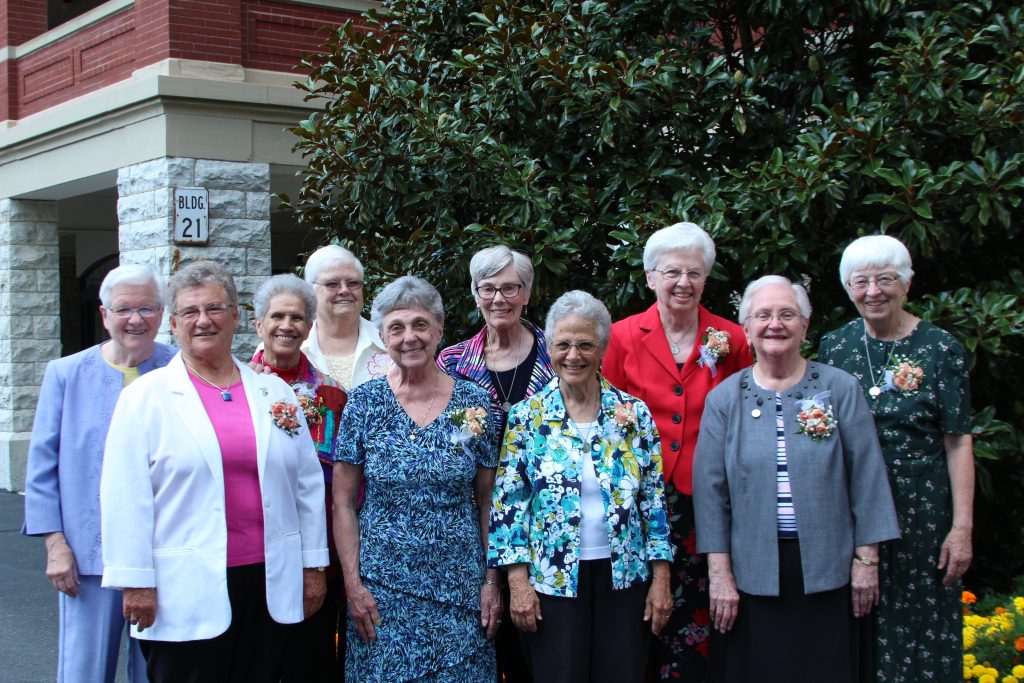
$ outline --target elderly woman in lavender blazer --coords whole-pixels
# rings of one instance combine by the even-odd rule
[[[58,682],[83,683],[113,681],[122,632],[126,631],[121,592],[100,587],[103,569],[100,533],[99,483],[106,435],[121,390],[139,376],[167,364],[174,352],[171,347],[154,342],[163,312],[163,290],[154,273],[146,266],[126,265],[113,269],[100,285],[101,318],[111,340],[50,363],[44,375],[29,450],[23,534],[45,537],[47,556],[46,574],[59,594],[59,621]],[[146,682],[145,667],[137,642],[132,638],[128,652],[128,675],[132,683]]]

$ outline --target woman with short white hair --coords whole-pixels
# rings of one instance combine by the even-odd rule
[[[960,579],[970,566],[972,555],[974,468],[971,429],[970,391],[964,348],[952,335],[904,309],[913,274],[909,250],[898,240],[885,234],[859,237],[844,250],[840,265],[840,278],[860,317],[822,337],[819,359],[854,374],[868,399],[886,461],[899,515],[902,539],[881,546],[881,596],[876,615],[875,677],[887,681],[933,680],[951,683],[962,679],[962,617]]]
[[[695,223],[678,223],[656,231],[646,242],[643,259],[647,284],[657,299],[647,310],[614,323],[602,371],[612,384],[646,402],[653,414],[661,440],[673,541],[677,548],[671,570],[675,608],[670,622],[652,643],[649,676],[651,680],[705,681],[709,631],[707,621],[708,597],[707,560],[695,552],[692,494],[692,465],[706,394],[734,373],[754,362],[742,330],[736,323],[709,312],[700,302],[715,262],[716,250],[712,238]]]
[[[376,328],[361,315],[364,299],[364,269],[357,257],[349,250],[337,245],[327,245],[314,252],[307,260],[304,272],[304,279],[314,287],[317,300],[316,319],[312,325],[307,339],[301,349],[317,369],[329,375],[347,391],[370,379],[382,376],[391,364]]]

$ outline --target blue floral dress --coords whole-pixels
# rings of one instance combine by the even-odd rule
[[[360,571],[363,583],[375,598],[381,618],[375,644],[363,644],[349,618],[346,681],[353,683],[393,683],[401,681],[492,683],[495,679],[495,653],[480,624],[480,589],[485,579],[485,563],[477,510],[473,498],[473,482],[479,466],[496,468],[498,460],[494,429],[475,437],[454,424],[453,416],[469,408],[490,408],[490,396],[478,386],[457,378],[448,407],[426,427],[418,427],[400,405],[384,378],[377,378],[352,389],[343,414],[336,461],[364,466],[365,500],[360,515]]]

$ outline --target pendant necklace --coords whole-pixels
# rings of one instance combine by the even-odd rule
[[[438,374],[435,379],[434,391],[422,416],[420,422],[425,422],[438,393],[439,387],[440,374]],[[421,428],[414,420],[408,436],[410,441],[416,441],[416,431]],[[397,401],[397,391],[396,393],[393,386],[392,389]],[[390,377],[388,380],[390,385]]]
[[[882,342],[883,352],[883,364],[880,370],[880,374],[876,376],[871,360],[871,356],[867,338],[866,322],[864,322],[863,343],[864,341],[865,354],[868,365],[869,373],[869,380],[872,386],[869,388],[868,393],[872,399],[877,399],[883,391],[882,386],[885,376],[886,369],[885,365],[890,360],[895,348],[899,341],[902,324],[902,320],[897,326],[895,337],[892,341],[892,346],[886,353],[885,346],[885,341]]]
[[[680,354],[682,350],[680,344],[685,338],[690,331],[691,330],[685,330],[678,340],[673,340],[669,333],[668,328],[663,324],[663,330],[665,333],[666,338],[669,343],[670,350],[673,356]]]
[[[514,367],[511,382],[507,393],[501,383],[499,370],[492,371],[494,376],[494,381],[503,400],[501,406],[504,413],[506,414],[510,412],[512,405],[510,398],[513,391],[514,392],[517,373],[520,363]]]
[[[230,392],[231,382],[234,376],[235,368],[233,367],[227,386],[221,387],[205,377],[186,361],[182,358],[183,361],[187,368],[206,384],[216,389],[220,392],[222,400],[226,402],[232,401],[232,396]]]

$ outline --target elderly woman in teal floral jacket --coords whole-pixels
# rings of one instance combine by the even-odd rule
[[[660,444],[651,413],[641,401],[613,387],[599,375],[601,359],[610,335],[611,319],[604,305],[585,292],[571,291],[556,301],[548,315],[546,335],[557,378],[533,396],[515,405],[510,413],[493,498],[489,534],[488,565],[508,567],[512,620],[523,631],[535,681],[642,681],[650,634],[659,632],[672,611],[668,566],[673,554],[667,522]]]

